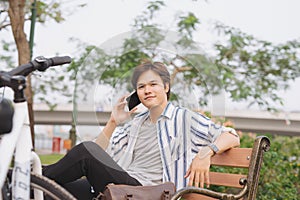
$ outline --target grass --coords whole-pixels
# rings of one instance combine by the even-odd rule
[[[52,164],[56,162],[64,156],[64,154],[43,154],[39,155],[39,156],[43,165],[45,165]]]

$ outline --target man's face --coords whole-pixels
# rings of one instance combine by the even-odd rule
[[[142,104],[149,109],[159,106],[163,107],[164,109],[167,104],[167,93],[169,90],[169,85],[164,86],[164,84],[160,76],[151,70],[149,70],[141,74],[137,81],[137,93]]]

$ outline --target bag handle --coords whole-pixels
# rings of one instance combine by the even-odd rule
[[[98,192],[100,193],[96,196],[98,197],[93,197],[92,200],[106,200],[105,196],[102,192]]]
[[[133,194],[126,194],[126,195],[125,199],[128,200],[133,200]]]
[[[162,195],[161,200],[170,200],[171,199],[171,195],[169,190],[164,190]]]
[[[161,200],[170,200],[171,199],[171,195],[169,190],[164,190],[161,197]],[[135,200],[133,198],[133,194],[126,194],[125,199],[128,200]]]

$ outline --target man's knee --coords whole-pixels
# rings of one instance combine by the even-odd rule
[[[93,148],[95,148],[94,145],[98,145],[91,141],[85,141],[83,142],[82,142],[75,146],[74,148],[78,149],[85,150]]]
[[[89,155],[102,155],[107,153],[99,146],[99,145],[94,142],[90,141],[85,141],[81,143],[76,146],[78,152],[81,153],[85,152]]]

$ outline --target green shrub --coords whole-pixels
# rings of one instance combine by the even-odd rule
[[[300,200],[300,152],[300,137],[278,136],[263,134],[268,136],[271,142],[271,147],[269,151],[264,154],[263,162],[262,167],[260,171],[260,176],[257,194],[255,199],[262,200]],[[251,133],[246,134],[241,132],[241,147],[252,147],[255,139],[258,135]],[[244,169],[230,168],[226,168],[212,167],[211,171],[219,171],[231,173],[240,173],[245,174]],[[221,192],[235,193],[239,190],[224,188],[226,187],[212,186],[210,189]]]
[[[271,142],[271,147],[269,151],[264,154],[264,159],[262,167],[260,173],[260,177],[257,196],[257,199],[262,200],[295,200],[300,199],[300,173],[300,153],[300,137],[296,137],[267,135]],[[243,134],[241,138],[241,147],[251,147],[254,141],[255,135],[251,134]]]

